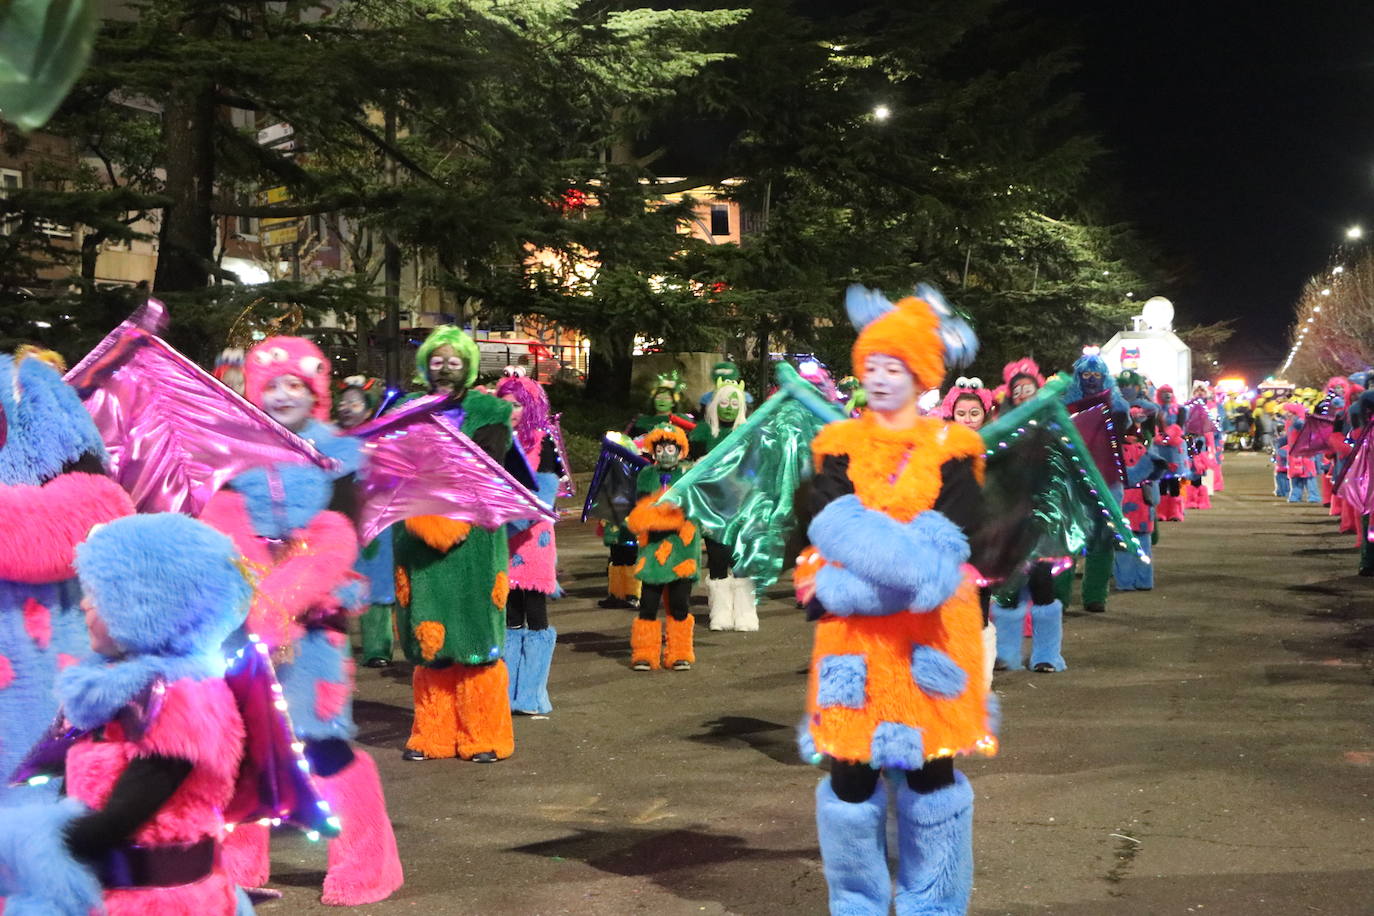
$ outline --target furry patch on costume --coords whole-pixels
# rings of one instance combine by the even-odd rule
[[[432,548],[442,552],[447,552],[465,540],[471,532],[471,524],[450,519],[440,516],[430,515],[410,518],[405,521],[405,528]]]
[[[0,571],[0,579],[31,584],[56,582],[73,577],[74,550],[93,527],[133,513],[134,508],[127,494],[110,479],[96,474],[71,473],[58,476],[42,485],[0,486]]]
[[[912,672],[917,685],[922,691],[930,695],[944,699],[953,699],[963,692],[968,683],[968,675],[946,654],[928,646],[916,646],[913,651]]]
[[[28,805],[0,810],[0,895],[6,916],[87,916],[93,910],[102,910],[102,890],[93,870],[72,857],[65,844],[64,831],[70,822],[89,813],[89,808],[74,799],[66,798],[55,804]]]
[[[100,611],[112,637],[127,651],[154,654],[181,655],[189,645],[218,646],[241,624],[253,591],[236,561],[238,554],[231,540],[201,522],[171,512],[127,517],[103,527],[77,548],[75,564],[84,589]]]
[[[867,508],[855,494],[849,494],[832,501],[816,515],[808,529],[810,539],[828,561],[844,567],[847,572],[875,585],[910,592],[912,601],[908,606],[928,609],[938,606],[953,593],[961,578],[960,568],[969,556],[968,540],[960,529],[939,512],[927,509],[903,525],[884,513]]]
[[[254,531],[261,537],[283,538],[306,526],[315,516],[327,508],[333,493],[333,483],[326,472],[312,465],[278,464],[270,468],[257,468],[246,471],[231,480],[228,486],[243,495]]]
[[[877,424],[869,413],[858,418],[832,423],[822,428],[812,443],[813,462],[818,472],[827,454],[849,457],[849,476],[859,500],[865,506],[906,522],[934,506],[942,485],[942,466],[947,460],[972,459],[976,478],[981,484],[984,469],[982,440],[977,433],[965,427],[932,417],[921,417],[908,429],[891,430]]]
[[[820,660],[818,672],[817,704],[823,707],[842,706],[853,708],[862,708],[866,701],[867,669],[864,656],[856,654],[826,656]]]
[[[296,736],[305,740],[352,739],[357,730],[352,719],[353,663],[351,649],[343,635],[325,629],[311,629],[294,642],[290,660],[278,665],[278,675]]]
[[[98,431],[75,391],[64,382],[56,370],[39,359],[24,359],[17,364],[7,355],[0,355],[0,409],[6,421],[7,433],[0,449],[0,486],[38,486],[60,475],[65,467],[89,455],[104,461],[106,453]]]
[[[626,519],[626,524],[641,544],[648,543],[650,533],[657,532],[678,533],[687,544],[686,532],[691,526],[680,507],[672,503],[653,504],[657,496],[648,496],[639,500],[635,507]]]
[[[322,898],[326,905],[357,906],[385,900],[403,884],[404,876],[392,826],[388,816],[380,778],[375,762],[367,753],[355,748],[353,762],[334,776],[316,778],[320,791],[340,820],[341,834],[329,842],[328,863]]]

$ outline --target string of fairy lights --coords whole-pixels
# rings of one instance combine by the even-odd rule
[[[1281,378],[1285,376],[1305,341],[1309,331],[1313,329],[1317,315],[1323,310],[1320,304],[1313,307],[1313,312],[1298,329],[1286,358],[1276,374]],[[1319,296],[1326,297],[1332,296],[1332,288],[1345,272],[1345,267],[1339,263],[1331,267],[1329,280],[1319,291]],[[1345,230],[1345,239],[1350,242],[1358,242],[1363,239],[1363,228],[1359,225],[1353,225]]]

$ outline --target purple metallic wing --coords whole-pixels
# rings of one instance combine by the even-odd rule
[[[226,822],[233,825],[250,821],[265,821],[273,824],[288,823],[325,836],[338,836],[340,823],[319,793],[312,779],[302,743],[296,740],[286,712],[287,707],[265,644],[254,639],[229,660],[225,680],[235,697],[245,728],[245,747],[233,798],[223,811]]]
[[[558,457],[563,469],[563,475],[560,479],[556,496],[563,498],[573,498],[576,494],[576,490],[571,465],[568,458],[561,425],[561,414],[551,414],[549,421],[549,432],[553,439]]]
[[[160,302],[151,301],[113,331],[64,377],[77,391],[94,420],[109,453],[112,476],[129,493],[140,512],[170,511],[198,515],[211,496],[231,479],[250,469],[280,463],[311,463],[332,470],[333,462],[155,336],[166,317]]]
[[[450,416],[438,409],[448,402],[443,395],[431,395],[411,402],[349,432],[362,440],[365,473],[358,483],[360,540],[365,544],[394,522],[422,515],[438,515],[490,529],[521,519],[557,520],[558,516],[461,431]]]
[[[1309,457],[1329,451],[1331,447],[1328,440],[1334,429],[1334,417],[1330,416],[1311,414],[1305,419],[1303,427],[1298,433],[1293,444],[1289,449],[1289,457]]]
[[[1119,436],[1111,417],[1111,390],[1068,404],[1067,409],[1105,482],[1109,485],[1121,484],[1124,479],[1124,469],[1121,457]]]

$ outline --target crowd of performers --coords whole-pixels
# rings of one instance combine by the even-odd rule
[[[164,317],[149,304],[62,378],[55,354],[31,350],[0,361],[0,721],[0,898],[7,913],[246,912],[271,895],[270,828],[291,824],[329,842],[322,901],[351,907],[386,899],[403,884],[403,871],[376,764],[353,740],[354,654],[370,669],[392,665],[397,648],[412,665],[413,720],[403,759],[498,762],[515,752],[514,715],[549,716],[558,578],[555,499],[572,495],[572,471],[544,387],[515,370],[480,386],[478,346],[458,327],[437,327],[416,352],[412,394],[401,396],[369,378],[335,380],[328,359],[309,339],[274,335],[202,372],[158,337]],[[607,436],[585,500],[608,549],[606,608],[628,609],[629,668],[688,672],[696,661],[692,592],[703,579],[711,631],[758,631],[758,596],[792,570],[798,606],[816,628],[800,750],[829,771],[816,790],[816,817],[833,913],[957,913],[966,910],[972,879],[972,791],[953,758],[997,752],[993,669],[1063,672],[1063,616],[1082,566],[1082,608],[1103,613],[1111,590],[1150,590],[1159,524],[1207,507],[1222,483],[1222,403],[1205,387],[1183,400],[1130,369],[1114,377],[1095,351],[1052,380],[1029,357],[1007,365],[996,389],[962,375],[940,397],[948,369],[969,365],[978,347],[970,326],[929,287],[896,302],[856,286],[848,296],[856,377],[834,382],[817,362],[778,366],[775,388],[755,404],[733,362],[717,364],[711,388],[692,403],[676,372],[654,381],[645,412]],[[1309,410],[1288,404],[1290,439],[1310,415],[1334,417],[1333,464],[1350,457],[1334,437],[1363,424],[1365,400],[1349,382]],[[886,824],[891,794],[897,820],[897,873],[888,873]],[[1322,478],[1323,457],[1297,467],[1290,440],[1287,479]]]
[[[1274,466],[1274,497],[1289,503],[1319,504],[1328,509],[1342,533],[1353,534],[1360,549],[1358,575],[1374,577],[1374,548],[1369,539],[1369,515],[1374,503],[1369,472],[1370,419],[1374,414],[1374,391],[1369,390],[1370,370],[1365,370],[1331,378],[1322,389],[1308,388],[1262,393],[1251,402],[1236,398],[1227,403],[1231,429],[1254,430],[1254,446],[1267,453]]]

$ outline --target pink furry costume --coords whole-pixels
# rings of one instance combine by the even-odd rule
[[[356,731],[352,718],[353,662],[346,621],[364,605],[362,582],[352,569],[359,553],[355,525],[347,516],[329,509],[337,487],[348,487],[361,459],[358,440],[338,434],[322,421],[328,410],[329,363],[310,340],[277,337],[263,341],[249,352],[245,364],[247,398],[261,406],[267,384],[283,374],[304,380],[315,395],[314,417],[296,432],[341,464],[338,481],[313,466],[284,465],[242,473],[212,498],[200,518],[231,537],[241,553],[261,576],[245,627],[271,648],[295,733],[302,742],[320,790],[342,822],[342,834],[330,842],[322,902],[332,905],[356,906],[385,899],[403,883],[402,869],[375,761],[350,743]],[[270,869],[267,828],[256,824],[240,826],[226,844],[226,867],[239,883],[249,887],[266,884]]]
[[[224,679],[223,640],[242,623],[251,592],[231,540],[185,515],[159,514],[123,518],[96,530],[77,551],[77,568],[94,614],[92,629],[109,633],[90,640],[102,648],[63,672],[56,687],[66,725],[84,732],[65,752],[65,799],[0,811],[0,909],[8,916],[102,912],[117,916],[169,914],[228,916],[253,912],[250,903],[219,863],[219,845],[226,826],[220,811],[231,799],[244,749],[244,726],[234,697]]]
[[[0,807],[34,800],[48,790],[8,787],[9,776],[58,711],[52,688],[59,671],[86,651],[87,632],[79,605],[81,595],[72,566],[75,548],[95,525],[132,513],[133,507],[126,493],[104,474],[105,449],[90,416],[53,367],[34,357],[16,361],[0,355]]]
[[[508,524],[509,584],[506,611],[507,628],[504,656],[509,672],[509,696],[513,712],[544,715],[552,710],[547,684],[557,633],[548,623],[547,599],[558,592],[556,564],[557,556],[554,523],[542,520],[534,523],[522,522]],[[521,416],[514,429],[516,443],[533,475],[537,498],[553,507],[560,479],[564,472],[553,437],[549,434],[549,401],[541,385],[525,376],[503,378],[496,388],[496,395],[519,406]]]

